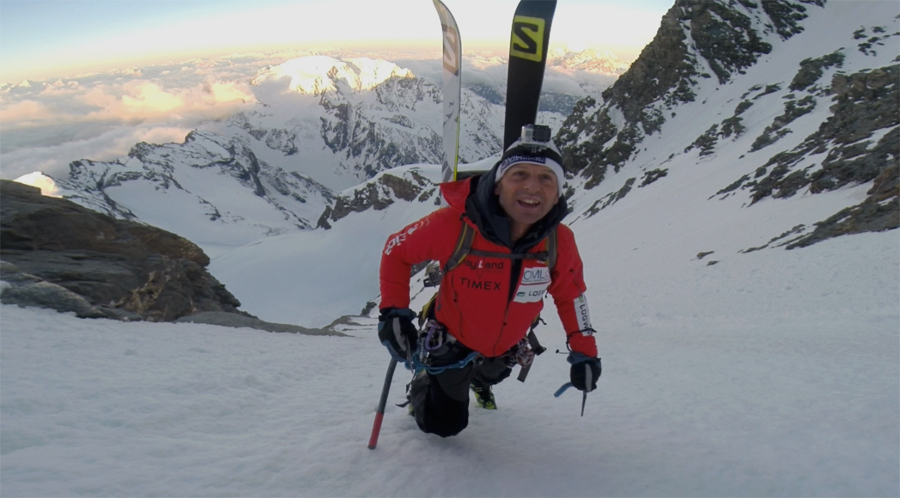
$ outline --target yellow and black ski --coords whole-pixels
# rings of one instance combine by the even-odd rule
[[[506,106],[503,149],[506,150],[521,134],[522,125],[535,124],[549,47],[551,25],[556,6],[556,0],[521,0],[516,9],[512,25],[509,54]]]

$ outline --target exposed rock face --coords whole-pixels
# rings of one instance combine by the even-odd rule
[[[556,137],[568,171],[583,178],[586,190],[603,183],[611,166],[616,173],[639,165],[642,175],[658,169],[683,153],[675,149],[665,161],[647,138],[684,117],[678,116],[706,106],[711,90],[727,92],[734,81],[749,85],[745,93],[715,108],[716,122],[704,121],[698,128],[705,131],[682,150],[684,154],[696,154],[698,161],[709,161],[751,130],[757,136],[732,164],[766,155],[761,161],[740,172],[742,176],[716,194],[724,197],[740,190],[747,191],[750,206],[766,198],[788,198],[799,192],[814,194],[871,183],[867,199],[809,227],[801,226],[769,241],[788,248],[803,247],[838,235],[900,228],[900,92],[900,67],[897,58],[878,57],[878,51],[897,31],[883,26],[862,27],[852,34],[866,60],[853,53],[851,47],[821,49],[809,44],[809,57],[800,61],[795,75],[768,83],[738,76],[761,69],[772,78],[771,63],[785,53],[783,41],[805,31],[801,21],[825,6],[825,0],[678,0],[663,19],[657,35],[623,76],[602,94],[602,103],[588,97],[578,102]],[[623,188],[596,201],[585,213],[589,216],[622,199],[638,176],[633,172]],[[798,145],[784,146],[783,138],[799,130],[810,130],[809,123],[814,120],[821,124]],[[636,158],[649,147],[656,157]],[[648,176],[641,187],[658,180],[659,176]],[[760,116],[772,119],[764,128]]]
[[[898,150],[900,146],[900,83],[900,66],[896,65],[850,75],[834,75],[831,88],[834,95],[833,115],[822,124],[817,132],[807,137],[801,145],[792,150],[777,154],[758,170],[757,175],[763,179],[746,184],[753,190],[753,203],[769,196],[779,198],[792,196],[800,189],[809,186],[812,193],[836,189],[851,183],[866,183],[882,176],[885,187],[873,187],[873,194],[889,193],[897,187]],[[828,152],[819,169],[809,167],[791,172],[808,154]],[[876,141],[872,139],[875,132],[889,130]]]
[[[720,193],[740,188],[751,190],[753,204],[767,197],[788,198],[805,189],[814,194],[838,189],[849,185],[873,182],[872,188],[868,190],[866,200],[857,206],[849,207],[818,223],[811,234],[786,241],[787,248],[802,247],[839,235],[900,228],[900,103],[900,66],[894,65],[848,75],[835,74],[829,92],[833,96],[832,115],[812,134],[794,149],[776,154],[756,171],[756,180],[745,176]],[[820,165],[803,166],[806,157],[827,152]]]
[[[207,311],[177,319],[176,322],[183,323],[199,323],[216,325],[237,328],[251,328],[270,332],[285,333],[296,333],[306,335],[346,336],[348,335],[334,329],[333,325],[322,329],[311,329],[294,325],[268,322],[251,317],[232,313]]]
[[[239,301],[205,270],[210,260],[197,245],[170,232],[125,220],[118,220],[62,199],[41,196],[39,189],[6,180],[0,180],[0,257],[4,262],[2,279],[10,284],[2,294],[3,301],[24,304],[28,295],[41,296],[39,305],[76,312],[79,316],[168,321],[202,311],[221,311],[238,313]],[[69,304],[52,305],[54,295]]]
[[[328,229],[332,228],[329,221],[335,222],[354,212],[362,212],[369,209],[382,210],[393,204],[398,199],[409,202],[415,200],[422,202],[427,200],[437,192],[437,186],[414,169],[412,169],[399,176],[390,173],[386,173],[352,190],[337,197],[334,207],[328,207],[319,219],[318,227]]]
[[[657,132],[666,120],[666,114],[679,103],[694,102],[696,84],[700,78],[713,78],[703,67],[709,67],[721,84],[728,82],[734,74],[743,72],[757,62],[760,56],[770,53],[773,47],[762,40],[766,33],[775,32],[784,40],[803,30],[798,22],[808,16],[804,5],[767,0],[759,4],[747,0],[729,3],[710,0],[678,0],[663,18],[657,34],[627,71],[609,88],[603,92],[603,106],[598,106],[594,99],[588,98],[576,105],[556,137],[567,169],[586,178],[586,186],[591,189],[603,180],[610,165],[617,171],[633,156],[637,146],[646,136]],[[800,0],[805,4],[823,5],[822,0]]]

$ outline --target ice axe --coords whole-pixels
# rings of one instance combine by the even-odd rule
[[[389,365],[385,378],[380,400],[375,417],[372,431],[368,445],[368,448],[374,450],[376,446],[381,427],[389,392],[395,369],[398,362],[396,359],[392,358]]]
[[[574,385],[570,382],[567,382],[560,387],[554,394],[554,397],[559,397],[568,389]],[[587,391],[583,391],[583,397],[581,411],[581,415],[583,418],[586,403],[587,395]]]

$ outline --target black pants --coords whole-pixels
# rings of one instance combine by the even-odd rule
[[[494,358],[487,358],[480,362],[472,362],[462,368],[450,368],[439,374],[427,374],[423,372],[416,376],[410,386],[409,398],[417,424],[423,432],[432,433],[444,437],[456,435],[468,426],[469,384],[485,386],[495,385],[509,376],[512,368],[507,365],[506,355]],[[433,357],[433,366],[438,366],[456,363],[467,356],[472,351],[461,345],[457,345],[445,354]]]

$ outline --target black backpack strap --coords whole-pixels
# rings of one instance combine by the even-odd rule
[[[446,274],[461,264],[465,257],[470,253],[475,234],[475,229],[463,220],[462,227],[454,250],[443,269],[443,273]]]
[[[548,260],[549,254],[545,251],[534,253],[504,253],[485,251],[470,249],[467,253],[477,256],[497,258],[514,260],[518,259],[527,260],[537,260],[544,261]]]
[[[546,239],[545,251],[521,254],[517,253],[501,253],[471,249],[475,235],[475,229],[464,221],[455,248],[443,269],[443,274],[446,274],[461,264],[469,253],[476,256],[509,259],[513,260],[517,259],[545,261],[551,270],[555,266],[558,255],[558,243],[556,227],[552,230]]]
[[[558,256],[558,243],[557,230],[555,226],[547,238],[546,251],[547,255],[548,267],[552,270],[555,266]]]

